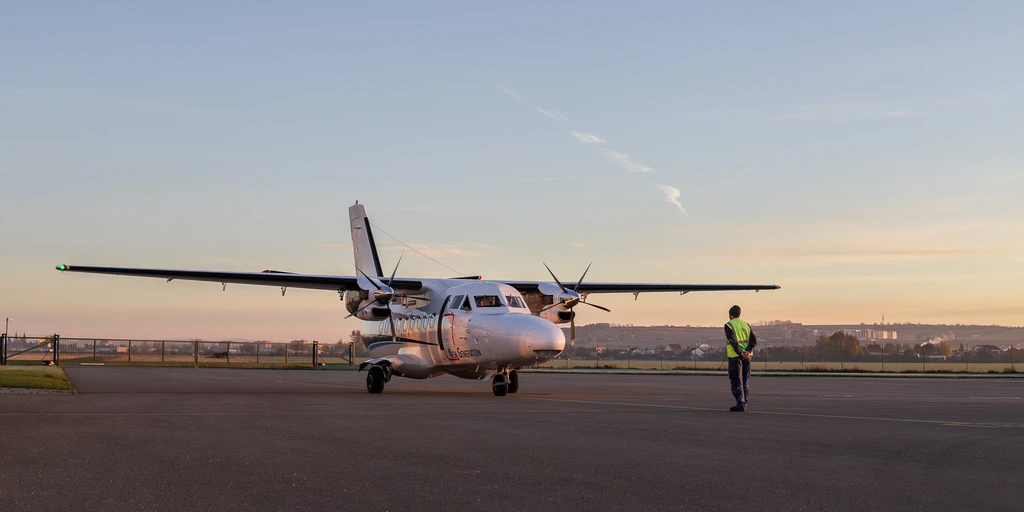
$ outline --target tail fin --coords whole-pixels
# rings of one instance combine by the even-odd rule
[[[357,270],[357,275],[359,270],[375,277],[384,277],[370,223],[366,215],[364,206],[357,203],[349,208],[350,223],[355,263]]]

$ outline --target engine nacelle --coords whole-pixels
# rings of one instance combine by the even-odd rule
[[[543,311],[538,315],[542,318],[544,318],[557,324],[568,323],[573,319],[575,312],[568,309],[563,306],[559,305]]]
[[[574,312],[563,305],[552,306],[561,299],[562,293],[561,289],[556,285],[552,283],[540,283],[537,291],[530,291],[522,294],[525,301],[531,312],[557,324],[568,323],[573,318]]]
[[[345,306],[349,313],[355,313],[359,311],[355,316],[360,319],[366,321],[380,321],[388,318],[389,314],[389,306],[379,303],[370,297],[367,291],[346,291],[343,298]]]

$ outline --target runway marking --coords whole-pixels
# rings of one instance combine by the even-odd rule
[[[832,419],[891,422],[924,424],[961,427],[998,428],[1024,428],[1024,424],[1018,423],[997,423],[965,422],[938,420],[856,416],[767,411],[766,411],[748,411],[744,414],[757,414],[764,415]],[[686,406],[636,403],[611,402],[580,400],[531,397],[523,397],[524,399],[557,402],[622,406],[658,408],[668,409],[719,412],[723,413],[724,409]]]

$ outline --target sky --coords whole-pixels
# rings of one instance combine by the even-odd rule
[[[404,253],[399,276],[450,277],[455,272],[498,279],[548,279],[545,262],[564,280],[575,280],[592,260],[588,281],[781,284],[775,292],[608,295],[590,298],[614,312],[580,311],[579,323],[718,325],[731,304],[741,304],[749,321],[785,319],[806,323],[919,322],[1024,325],[1024,143],[1024,76],[1020,2],[529,2],[291,2],[275,5],[247,2],[10,2],[0,21],[0,317],[11,317],[11,333],[154,338],[343,339],[357,326],[332,292],[267,288],[58,273],[55,264],[256,271],[266,269],[346,275],[354,273],[346,208],[359,199],[375,225],[386,270]]]

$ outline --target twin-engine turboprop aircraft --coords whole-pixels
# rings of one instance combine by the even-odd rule
[[[558,324],[570,323],[571,342],[575,341],[574,307],[581,304],[608,311],[608,309],[585,301],[591,293],[618,293],[765,290],[779,289],[778,285],[718,285],[651,283],[585,283],[586,270],[577,282],[561,283],[549,269],[554,282],[489,280],[471,277],[445,279],[396,277],[398,267],[385,279],[364,206],[357,203],[348,209],[356,268],[355,276],[312,275],[268,270],[261,272],[234,272],[127,268],[57,265],[57,270],[64,271],[187,280],[274,286],[285,292],[288,287],[337,291],[350,314],[361,320],[362,340],[372,358],[361,364],[359,370],[368,369],[366,383],[369,393],[381,393],[393,375],[422,380],[444,374],[470,379],[492,378],[493,393],[498,396],[517,392],[519,385],[518,369],[553,359],[563,351],[567,342]]]

